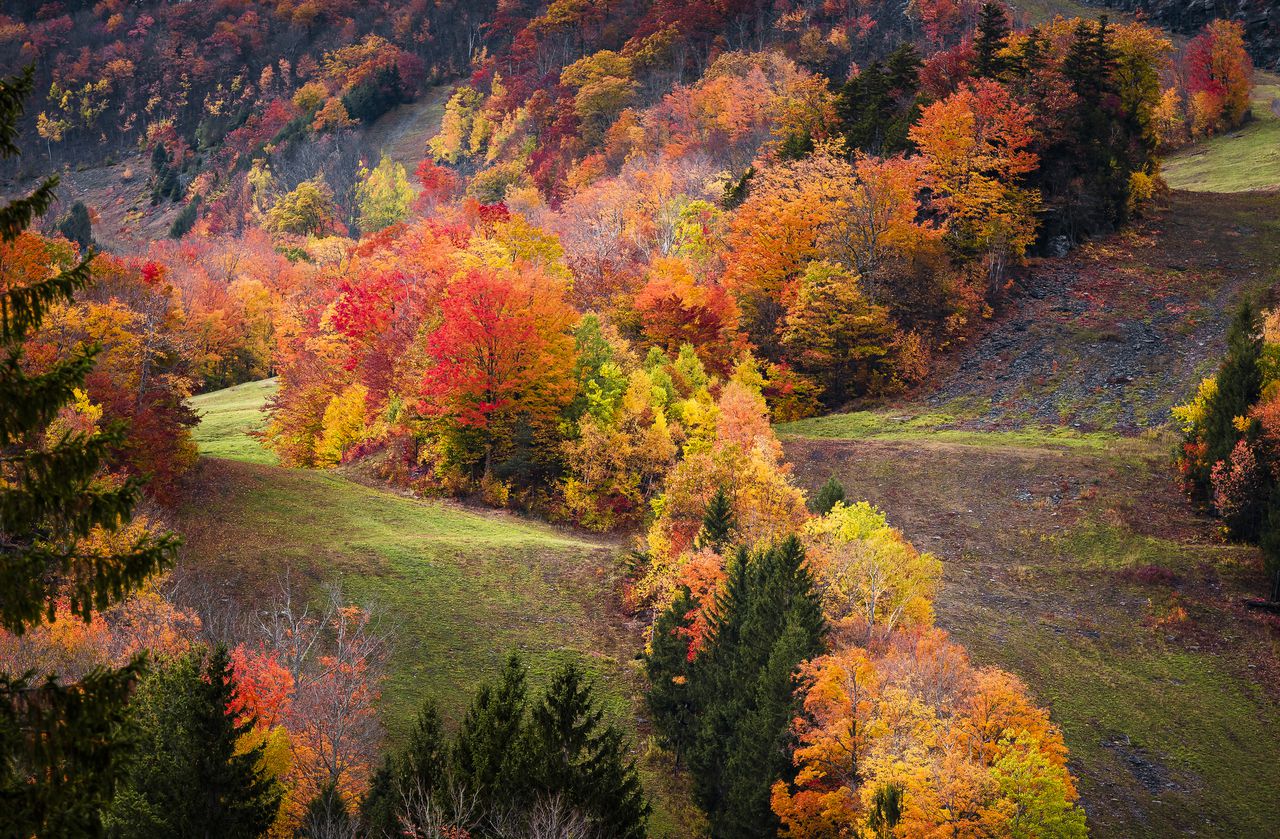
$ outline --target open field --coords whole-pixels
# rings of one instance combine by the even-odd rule
[[[192,434],[203,455],[261,464],[274,464],[278,462],[274,453],[262,447],[250,433],[263,429],[266,419],[263,409],[265,402],[276,392],[276,379],[248,383],[193,397],[189,402],[201,416],[201,423]]]
[[[1129,440],[1124,448],[941,441],[920,439],[791,439],[785,445],[801,483],[812,491],[834,473],[852,498],[871,500],[918,546],[944,559],[944,587],[937,603],[938,622],[966,646],[977,663],[1001,666],[1021,676],[1064,729],[1094,837],[1164,837],[1176,835],[1258,837],[1278,835],[1280,819],[1270,801],[1280,782],[1275,752],[1280,715],[1275,628],[1238,605],[1241,598],[1261,591],[1262,578],[1255,550],[1219,544],[1209,523],[1195,519],[1172,484],[1165,442]]]
[[[1255,190],[1280,190],[1280,110],[1280,76],[1258,72],[1252,108],[1253,119],[1238,130],[1214,137],[1172,154],[1164,163],[1163,174],[1170,188],[1192,192],[1234,193]]]

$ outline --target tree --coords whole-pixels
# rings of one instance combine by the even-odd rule
[[[526,668],[518,655],[513,653],[508,657],[497,685],[485,684],[480,687],[461,725],[451,755],[453,780],[475,795],[484,807],[494,810],[506,809],[521,798],[530,780],[520,772],[521,739],[525,721],[527,702]]]
[[[367,234],[376,232],[406,219],[418,193],[410,183],[404,165],[392,160],[384,153],[374,170],[362,169],[360,175],[361,179],[356,191],[356,198],[358,206],[358,223],[362,233]]]
[[[238,720],[232,712],[235,690],[229,654],[223,646],[210,651],[196,649],[146,676],[131,706],[140,731],[139,747],[132,760],[123,786],[117,793],[106,816],[110,832],[118,837],[233,837],[262,835],[273,822],[281,799],[281,789],[258,769],[265,753],[261,743],[246,750],[241,747],[242,738],[253,729],[253,719]]]
[[[1253,404],[1257,402],[1262,387],[1261,357],[1262,343],[1259,313],[1251,300],[1244,300],[1235,314],[1227,335],[1227,352],[1216,377],[1217,387],[1206,407],[1200,438],[1206,447],[1203,461],[1206,468],[1196,479],[1202,491],[1208,492],[1211,469],[1217,464],[1228,459],[1242,435],[1236,419],[1247,417]]]
[[[734,520],[732,506],[729,498],[723,487],[719,485],[707,506],[703,519],[702,527],[697,540],[697,547],[708,547],[717,551],[724,551],[732,542],[734,527]]]
[[[974,45],[974,61],[973,76],[981,78],[998,79],[1007,68],[1007,59],[1001,54],[1007,46],[1010,32],[1009,20],[1004,5],[997,0],[989,0],[983,4],[980,13],[978,30]]]
[[[1218,19],[1207,24],[1203,32],[1188,44],[1185,57],[1188,96],[1193,112],[1193,122],[1196,133],[1209,133],[1220,130],[1229,130],[1239,125],[1248,113],[1253,83],[1253,67],[1244,43],[1244,26],[1242,22]]]
[[[860,395],[886,382],[891,373],[889,362],[895,327],[885,308],[870,303],[862,293],[858,277],[829,262],[810,263],[801,280],[797,295],[785,318],[781,342],[791,364],[801,372],[813,376],[824,384],[827,404],[838,405],[853,396]]]
[[[978,80],[925,109],[919,123],[911,129],[910,137],[919,146],[924,162],[926,182],[935,192],[935,204],[947,214],[948,241],[963,253],[985,255],[990,293],[998,289],[1009,260],[1020,260],[1035,237],[1040,199],[1038,191],[1019,185],[1024,177],[1036,169],[1038,158],[1032,147],[1032,112],[1013,100],[1006,88],[990,80]]]
[[[24,366],[24,346],[53,306],[69,301],[90,283],[89,253],[78,264],[58,269],[45,262],[33,275],[10,274],[24,229],[52,204],[57,178],[48,178],[29,195],[0,206],[0,334],[0,455],[0,591],[0,627],[19,634],[55,617],[57,604],[62,600],[71,619],[85,620],[121,599],[171,562],[178,542],[172,537],[143,532],[104,550],[85,542],[93,534],[115,534],[126,527],[140,496],[141,481],[102,481],[103,466],[125,436],[119,427],[52,437],[47,430],[92,369],[95,352],[91,347],[33,373]],[[120,774],[125,745],[124,710],[130,686],[141,669],[138,663],[116,671],[97,671],[71,686],[50,678],[39,684],[22,675],[0,674],[0,798],[4,798],[9,827],[17,835],[93,835],[100,832],[100,808],[109,800]],[[0,157],[16,157],[17,128],[23,101],[31,90],[32,70],[0,80]]]
[[[301,235],[326,236],[334,230],[337,223],[333,192],[322,177],[302,182],[292,191],[281,197],[267,213],[264,228],[271,232]]]
[[[430,365],[421,384],[422,413],[446,422],[456,444],[458,459],[487,479],[493,474],[496,459],[513,444],[512,424],[519,420],[546,434],[554,434],[560,413],[573,398],[573,341],[569,332],[577,316],[565,302],[563,284],[534,269],[498,271],[487,267],[467,270],[452,281],[442,301],[439,324],[426,336],[424,350]],[[478,445],[468,444],[468,433],[478,438]]]
[[[649,650],[644,657],[645,670],[649,685],[645,698],[661,740],[674,751],[677,767],[693,742],[699,722],[695,714],[697,708],[689,681],[690,659],[688,631],[692,622],[692,616],[699,607],[687,588],[682,588],[670,605],[662,611],[655,623]]]
[[[792,679],[799,664],[823,651],[825,626],[813,580],[806,567],[804,549],[797,537],[790,537],[753,555],[742,549],[731,564],[704,651],[695,660],[689,679],[697,704],[698,731],[688,761],[697,800],[710,819],[712,837],[763,837],[776,835],[777,821],[770,808],[770,789],[776,779],[789,773],[790,725],[798,706],[792,692]]]
[[[82,253],[87,253],[93,243],[92,234],[92,224],[88,210],[82,202],[77,201],[72,206],[67,215],[58,223],[58,231],[69,240],[79,245]]]
[[[524,740],[527,757],[527,779],[545,796],[561,796],[568,806],[583,813],[601,834],[624,839],[640,839],[646,835],[645,827],[650,808],[643,795],[635,765],[626,755],[626,744],[620,731],[613,725],[605,722],[591,686],[578,666],[571,661],[553,675],[543,697],[532,709]]]
[[[825,515],[830,512],[835,505],[844,501],[846,497],[844,487],[833,474],[823,485],[810,501],[810,510],[817,515]]]

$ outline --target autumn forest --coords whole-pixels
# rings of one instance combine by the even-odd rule
[[[1280,830],[1280,127],[1280,66],[1261,11],[1176,33],[1107,0],[32,0],[0,9],[0,836],[454,839],[1270,837]]]

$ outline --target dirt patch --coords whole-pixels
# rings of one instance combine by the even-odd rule
[[[1224,333],[1234,308],[1245,294],[1267,293],[1280,276],[1280,196],[1268,194],[1211,195],[1175,193],[1163,209],[1128,231],[1085,246],[1068,258],[1035,262],[1015,299],[990,327],[921,400],[933,409],[962,402],[984,406],[961,426],[978,429],[1016,428],[1032,424],[1066,425],[1082,430],[1107,429],[1129,434],[1169,424],[1169,409],[1187,396],[1201,377],[1214,368],[1224,346]]]

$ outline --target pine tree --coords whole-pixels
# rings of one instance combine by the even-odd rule
[[[825,515],[838,503],[843,502],[847,497],[843,486],[833,474],[813,497],[809,505],[812,512],[818,515]]]
[[[1209,491],[1209,471],[1215,463],[1228,458],[1243,433],[1236,427],[1236,417],[1245,417],[1260,395],[1262,382],[1260,362],[1262,349],[1261,329],[1258,310],[1252,301],[1245,300],[1235,314],[1227,335],[1227,352],[1218,372],[1216,393],[1206,407],[1201,439],[1206,445],[1206,470],[1198,479],[1201,491],[1207,495]]]
[[[578,666],[571,662],[554,675],[543,697],[532,709],[525,744],[528,779],[541,797],[560,797],[564,804],[586,816],[600,834],[621,839],[639,839],[646,835],[646,822],[650,808],[644,797],[635,765],[626,755],[627,748],[621,732],[613,725],[606,723],[591,686]]]
[[[366,836],[376,839],[390,839],[399,835],[400,831],[399,817],[402,807],[402,798],[397,787],[395,765],[393,760],[389,754],[371,777],[369,787],[360,803],[360,822]]]
[[[900,821],[902,812],[902,801],[904,790],[900,784],[886,784],[876,789],[868,819],[868,825],[872,830],[877,839],[890,839],[894,834],[894,830]]]
[[[282,797],[277,782],[259,773],[265,745],[240,749],[241,738],[253,728],[253,719],[239,721],[227,711],[234,697],[234,683],[228,652],[221,646],[212,651],[194,650],[145,677],[131,706],[141,737],[122,788],[118,791],[106,817],[110,834],[121,839],[179,839],[183,837],[252,837],[262,835],[274,821]]]
[[[49,307],[68,300],[90,283],[90,253],[81,262],[26,286],[0,280],[0,528],[0,627],[19,634],[52,617],[55,598],[66,597],[73,615],[83,619],[119,600],[173,560],[175,538],[142,536],[121,553],[105,556],[83,552],[80,541],[98,527],[114,533],[128,522],[141,490],[134,479],[110,487],[97,480],[105,461],[123,440],[120,429],[48,439],[45,430],[94,366],[94,350],[74,354],[41,372],[29,372],[23,364],[24,342],[36,331]],[[101,831],[99,811],[112,794],[126,743],[125,708],[130,687],[142,667],[137,662],[119,671],[98,671],[72,686],[51,678],[40,685],[23,676],[0,674],[0,795],[9,829],[18,836],[95,835]],[[51,176],[27,196],[0,206],[0,250],[10,248],[32,221],[51,206],[58,180]],[[0,157],[17,157],[18,122],[34,76],[30,68],[18,76],[0,78]]]
[[[978,29],[974,45],[975,54],[974,75],[978,77],[997,79],[1008,69],[1007,60],[999,53],[1007,47],[1010,30],[1009,22],[1006,11],[1002,3],[989,0],[981,7]]]
[[[693,742],[697,723],[697,708],[689,681],[690,663],[688,654],[689,640],[680,632],[691,625],[690,614],[699,607],[687,588],[683,588],[674,601],[656,620],[649,652],[645,657],[645,668],[650,687],[646,694],[646,701],[662,742],[674,751],[677,765]]]
[[[68,213],[59,223],[57,227],[58,231],[70,241],[79,245],[82,253],[87,252],[92,244],[92,223],[88,210],[82,202],[77,201],[72,206]]]
[[[735,522],[731,502],[724,488],[720,485],[712,497],[705,511],[697,542],[698,548],[708,548],[720,552],[732,543]]]
[[[457,736],[452,753],[453,780],[478,799],[482,807],[495,811],[509,808],[515,800],[522,798],[528,783],[519,773],[519,751],[527,704],[526,670],[519,656],[513,652],[507,661],[497,686],[482,685],[466,715]]]
[[[334,782],[330,780],[309,803],[300,825],[297,835],[298,839],[356,839],[357,829],[347,804]]]
[[[698,704],[699,729],[688,759],[698,801],[710,819],[712,837],[762,837],[776,835],[777,821],[768,805],[771,784],[790,773],[791,720],[798,709],[793,691],[793,675],[800,663],[822,652],[825,626],[814,582],[805,565],[805,552],[798,538],[792,537],[752,556],[741,550],[731,564],[706,647],[693,664],[690,681]]]
[[[1259,544],[1263,557],[1263,565],[1268,585],[1269,599],[1274,602],[1280,601],[1280,491],[1273,487],[1267,499],[1267,508],[1259,540]]]

